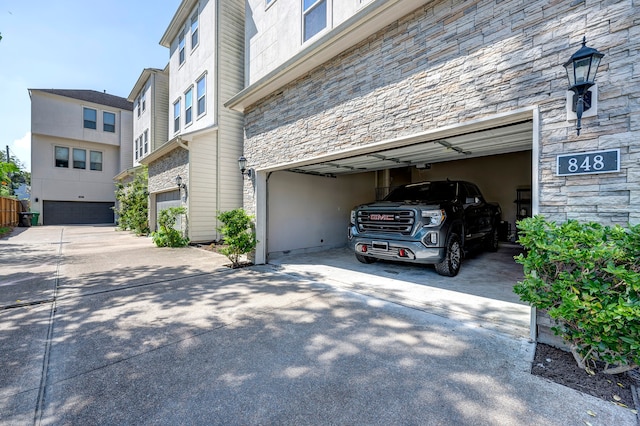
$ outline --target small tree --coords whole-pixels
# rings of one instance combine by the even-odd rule
[[[140,173],[136,174],[134,180],[127,185],[117,184],[115,193],[118,203],[114,210],[118,216],[118,227],[123,230],[130,230],[139,235],[145,235],[149,233],[148,216],[148,183],[147,171],[146,168]]]
[[[158,221],[159,227],[159,231],[151,233],[153,241],[158,247],[183,247],[189,244],[189,240],[187,237],[183,237],[182,232],[176,229],[175,226],[178,216],[186,213],[186,207],[172,207],[170,208],[161,210]]]
[[[236,268],[240,266],[239,259],[240,255],[249,253],[255,249],[257,243],[255,229],[253,223],[253,217],[247,215],[243,209],[240,208],[225,212],[219,212],[217,218],[224,225],[216,229],[223,235],[223,241],[226,246],[218,250],[223,254],[232,262],[232,267]]]

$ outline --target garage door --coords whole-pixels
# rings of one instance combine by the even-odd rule
[[[158,222],[159,216],[161,211],[173,207],[181,207],[180,190],[171,191],[162,193],[156,194],[156,229]],[[182,215],[178,215],[174,228],[179,230],[182,229]]]
[[[113,202],[81,202],[59,201],[44,201],[43,208],[43,225],[89,224],[97,224],[114,223]]]

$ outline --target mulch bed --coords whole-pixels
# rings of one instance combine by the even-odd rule
[[[597,363],[591,367],[595,374],[591,375],[583,369],[579,368],[572,354],[545,344],[538,343],[532,367],[532,374],[545,378],[568,387],[630,409],[636,409],[633,397],[632,385],[638,387],[639,383],[627,373],[612,375],[602,373],[605,364]]]

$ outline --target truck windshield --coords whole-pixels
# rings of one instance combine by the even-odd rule
[[[391,192],[384,200],[387,201],[408,201],[431,202],[450,200],[456,199],[456,182],[437,181],[435,182],[426,182],[417,184],[413,184],[400,187]]]

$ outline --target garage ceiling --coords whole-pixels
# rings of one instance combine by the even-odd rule
[[[426,164],[456,160],[528,150],[532,149],[532,121],[528,121],[519,123],[440,139],[424,141],[401,147],[361,154],[292,168],[288,171],[326,176],[333,176],[411,166],[416,166],[420,167]]]

